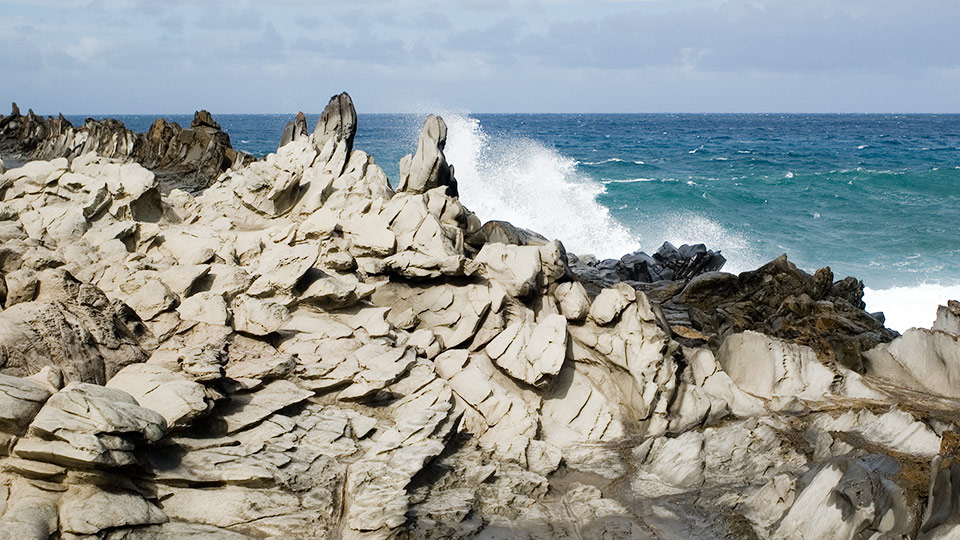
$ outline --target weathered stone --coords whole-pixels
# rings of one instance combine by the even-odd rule
[[[131,395],[139,405],[157,412],[166,420],[167,426],[174,428],[186,426],[195,418],[209,410],[212,406],[201,385],[158,365],[146,364],[134,364],[124,368],[107,382],[107,387],[123,391]]]
[[[154,411],[140,407],[134,398],[122,391],[84,383],[72,383],[49,399],[31,423],[26,438],[20,439],[14,449],[14,454],[20,457],[53,463],[70,467],[95,465],[113,467],[130,465],[136,462],[132,452],[139,441],[152,442],[159,440],[167,430],[164,418]]]
[[[302,401],[313,395],[313,393],[302,389],[289,381],[280,380],[269,383],[255,392],[234,395],[227,403],[218,409],[218,414],[224,419],[228,433],[236,432],[260,421],[279,410]]]
[[[418,142],[416,153],[411,155],[404,156],[400,163],[400,179],[398,185],[398,191],[407,191],[415,193],[423,193],[431,189],[443,186],[448,186],[448,192],[452,195],[457,195],[456,184],[451,166],[447,164],[443,151],[446,144],[447,128],[442,118],[430,114],[425,121]]]

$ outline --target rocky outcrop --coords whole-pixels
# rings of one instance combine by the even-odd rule
[[[453,171],[443,155],[443,121],[429,117],[396,193],[373,158],[353,147],[357,118],[349,95],[333,96],[312,134],[298,119],[277,151],[256,162],[231,167],[200,194],[164,189],[154,173],[134,161],[91,153],[25,164],[0,175],[0,537],[5,538],[710,538],[945,538],[958,532],[956,374],[960,352],[949,303],[933,330],[914,330],[898,338],[862,309],[860,282],[834,279],[828,269],[809,276],[783,259],[738,276],[718,272],[723,257],[700,246],[665,246],[650,258],[638,252],[608,263],[566,253],[562,243],[502,222],[481,223],[456,196]],[[190,130],[216,137],[217,122],[201,111]]]
[[[447,164],[443,151],[446,145],[447,129],[445,122],[439,117],[430,114],[425,121],[419,139],[416,153],[404,156],[400,163],[400,177],[398,185],[398,191],[408,191],[414,193],[422,193],[441,186],[446,186],[448,195],[456,196],[457,190],[452,167]]]
[[[135,161],[166,179],[175,180],[178,187],[191,190],[202,189],[214,181],[222,172],[251,161],[252,157],[232,148],[229,137],[206,110],[197,111],[189,129],[158,118],[146,133],[137,134],[127,129],[121,122],[112,119],[96,120],[89,117],[81,127],[75,127],[61,115],[57,118],[36,116],[31,110],[23,117],[14,103],[11,115],[0,118],[0,154],[14,155],[27,159],[51,159],[61,157],[69,159],[91,152],[103,157]]]

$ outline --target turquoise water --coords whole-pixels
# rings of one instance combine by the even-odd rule
[[[691,115],[687,114],[561,115],[471,115],[440,112],[450,127],[447,158],[455,167],[464,204],[484,219],[504,219],[562,240],[570,251],[614,258],[634,249],[654,250],[663,242],[703,242],[729,257],[728,270],[737,271],[755,267],[783,253],[807,270],[829,265],[838,277],[856,275],[870,288],[868,307],[899,312],[890,322],[894,328],[931,321],[936,304],[960,292],[960,115]],[[360,115],[355,147],[369,152],[394,180],[401,155],[413,151],[422,115]],[[288,115],[216,115],[236,147],[260,156],[275,149]],[[145,131],[155,116],[119,116],[132,130]],[[166,118],[187,125],[192,117],[172,115]],[[307,115],[312,127],[317,115]],[[70,117],[78,125],[83,117]]]

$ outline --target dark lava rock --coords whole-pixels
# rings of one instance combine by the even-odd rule
[[[279,148],[289,143],[302,137],[306,137],[308,133],[307,128],[306,118],[303,112],[298,112],[294,120],[295,121],[288,122],[283,132],[279,146]]]
[[[136,161],[155,172],[166,189],[173,187],[194,191],[202,189],[209,185],[223,172],[230,168],[253,160],[252,156],[233,149],[229,137],[206,110],[197,111],[189,130],[159,118],[151,126],[148,132],[137,134],[126,128],[122,122],[112,119],[96,120],[89,117],[81,127],[76,128],[62,116],[45,118],[37,116],[30,110],[26,116],[21,115],[15,103],[11,114],[0,119],[0,153],[26,159],[53,159],[59,157],[72,158],[91,151],[105,157]]]
[[[717,347],[727,335],[748,330],[753,330],[813,348],[824,362],[835,362],[855,370],[862,370],[860,354],[878,344],[893,340],[899,334],[884,327],[881,319],[864,311],[862,282],[850,277],[834,282],[830,268],[819,269],[813,276],[795,267],[784,255],[758,269],[737,275],[715,272],[702,274],[691,280],[682,291],[671,299],[661,302],[665,311],[686,311],[694,329],[710,337],[710,344]]]

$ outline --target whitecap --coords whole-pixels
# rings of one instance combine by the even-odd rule
[[[448,162],[454,166],[461,201],[483,221],[502,220],[562,241],[567,249],[575,253],[592,253],[602,257],[617,257],[639,249],[640,239],[611,215],[610,210],[599,203],[596,198],[605,192],[604,185],[579,172],[574,160],[534,140],[514,137],[494,137],[486,133],[478,120],[464,114],[441,114],[448,126],[448,138],[445,153]]]
[[[600,165],[610,163],[622,162],[626,162],[626,160],[619,158],[611,158],[600,161],[590,162],[576,162],[585,165]]]
[[[631,183],[650,182],[657,180],[653,178],[633,178],[629,179],[601,179],[602,184],[610,184],[623,183],[627,184]]]
[[[794,174],[792,171],[788,171],[785,176],[785,178],[789,179],[794,178],[795,175]]]
[[[885,326],[901,333],[912,327],[923,328],[931,327],[936,318],[937,306],[945,304],[950,299],[960,298],[960,284],[948,285],[922,283],[914,286],[900,286],[883,289],[864,288],[864,301],[869,312],[882,311],[886,318]]]
[[[862,150],[870,147],[866,144],[862,144],[857,147],[858,150]]]

